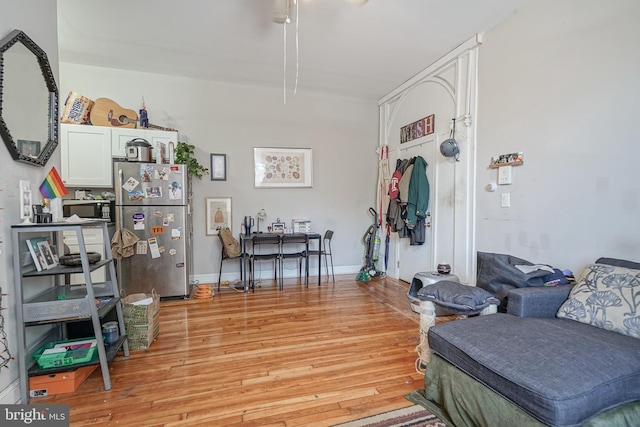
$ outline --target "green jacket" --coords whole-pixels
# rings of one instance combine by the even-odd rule
[[[408,191],[407,211],[406,222],[407,227],[411,229],[415,226],[418,218],[425,218],[428,209],[430,189],[426,174],[427,163],[421,156],[417,156],[415,159]]]

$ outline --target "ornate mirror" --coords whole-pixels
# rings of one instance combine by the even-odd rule
[[[13,159],[37,166],[45,166],[58,144],[58,89],[46,53],[22,31],[15,30],[0,41],[0,133]]]

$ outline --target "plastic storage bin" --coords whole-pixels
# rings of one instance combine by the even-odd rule
[[[29,383],[30,397],[38,397],[50,395],[74,392],[90,375],[97,367],[97,364],[91,366],[79,367],[72,371],[62,372],[51,374],[29,377]]]
[[[40,347],[33,355],[37,362],[40,368],[44,369],[75,365],[92,361],[97,354],[96,349],[96,340],[94,339],[87,339],[53,342],[47,343]]]

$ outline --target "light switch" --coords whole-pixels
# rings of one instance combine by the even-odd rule
[[[506,208],[510,207],[510,193],[502,193],[501,196],[501,207]]]
[[[498,168],[498,184],[501,185],[507,185],[512,184],[512,166],[503,166]]]

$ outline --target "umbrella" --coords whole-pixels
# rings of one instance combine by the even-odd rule
[[[388,223],[386,227],[387,231],[385,241],[385,253],[384,257],[385,263],[385,272],[388,268],[389,251],[390,241],[390,226]]]

